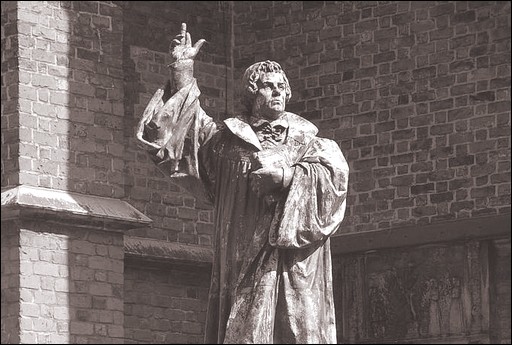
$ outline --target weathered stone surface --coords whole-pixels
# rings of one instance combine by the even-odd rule
[[[1,195],[2,211],[2,218],[6,217],[10,210],[29,209],[36,210],[42,213],[47,212],[58,212],[62,214],[68,213],[77,217],[84,217],[98,220],[113,221],[119,221],[125,224],[132,222],[134,226],[151,223],[150,219],[126,202],[121,200],[87,195],[82,194],[22,185],[17,187],[3,189]]]
[[[338,273],[342,275],[339,303],[345,307],[339,313],[342,332],[339,339],[343,342],[393,342],[397,340],[415,343],[429,343],[440,341],[452,343],[465,339],[477,341],[489,342],[489,313],[490,286],[489,275],[489,244],[485,242],[470,241],[460,244],[422,246],[410,249],[398,249],[341,257],[338,262],[340,265]]]

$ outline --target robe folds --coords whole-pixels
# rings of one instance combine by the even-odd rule
[[[214,209],[214,258],[208,304],[205,337],[205,343],[336,343],[336,328],[332,284],[332,270],[329,238],[339,227],[345,213],[348,176],[348,166],[342,153],[334,141],[316,136],[318,130],[313,124],[297,115],[287,112],[282,117],[288,124],[286,139],[283,144],[267,149],[263,149],[254,131],[243,117],[235,117],[216,124],[199,105],[199,90],[195,80],[169,98],[163,98],[165,87],[158,90],[148,104],[137,129],[137,136],[157,165],[169,176],[182,180],[184,188],[212,202]],[[273,192],[271,197],[258,197],[250,186],[250,174],[255,168],[252,158],[254,153],[278,156],[275,162],[293,167],[293,176],[288,188]],[[154,136],[155,118],[164,132]]]

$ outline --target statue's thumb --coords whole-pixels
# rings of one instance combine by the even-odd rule
[[[206,41],[205,39],[201,39],[199,40],[195,43],[193,47],[198,51]]]

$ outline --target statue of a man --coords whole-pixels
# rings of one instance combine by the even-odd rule
[[[335,141],[315,136],[318,131],[315,125],[298,115],[285,111],[285,106],[291,95],[290,85],[280,65],[272,61],[257,62],[248,68],[243,77],[244,97],[242,101],[247,107],[247,113],[217,123],[203,111],[198,100],[200,93],[193,75],[194,58],[205,40],[199,40],[194,46],[184,24],[170,48],[174,61],[170,66],[170,82],[157,91],[147,106],[137,129],[137,136],[158,166],[169,176],[191,176],[200,182],[188,186],[202,185],[214,207],[214,258],[207,313],[205,343],[337,343],[332,283],[330,237],[339,227],[345,213],[349,166]]]

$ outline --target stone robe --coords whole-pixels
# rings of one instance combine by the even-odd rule
[[[332,284],[331,254],[329,237],[339,228],[345,212],[348,177],[348,166],[340,149],[334,141],[317,137],[317,129],[312,123],[292,113],[286,113],[279,119],[287,123],[286,138],[282,144],[264,149],[253,130],[243,117],[230,118],[217,124],[201,109],[198,99],[199,91],[195,81],[166,100],[164,96],[165,88],[159,89],[148,104],[138,128],[137,135],[162,171],[181,180],[189,190],[210,200],[214,207],[214,258],[206,322],[205,343],[336,343],[336,328]],[[254,168],[251,157],[254,153],[273,155],[277,165],[284,163],[295,168],[289,187],[260,198],[251,190],[249,177]],[[151,120],[157,117],[167,131],[163,137],[156,138],[151,132]],[[192,182],[182,176],[192,176]]]

